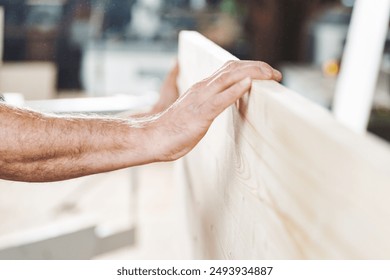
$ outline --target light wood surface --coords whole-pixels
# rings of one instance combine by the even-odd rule
[[[136,195],[136,223],[137,227],[136,236],[136,243],[131,246],[127,247],[98,256],[97,259],[110,260],[116,259],[151,260],[174,260],[191,259],[192,255],[188,244],[185,224],[187,219],[183,212],[183,204],[182,193],[177,190],[174,180],[176,172],[174,163],[168,162],[158,163],[135,168],[138,175]]]
[[[357,135],[339,124],[329,112],[275,82],[254,81],[250,95],[239,102],[239,111],[236,106],[230,107],[215,121],[203,140],[191,153],[178,163],[183,171],[181,186],[186,204],[186,214],[194,258],[239,259],[371,259],[390,258],[390,202],[390,146],[370,135]],[[180,36],[179,59],[181,74],[178,83],[182,93],[191,85],[212,73],[225,62],[235,58],[197,33],[184,31]]]

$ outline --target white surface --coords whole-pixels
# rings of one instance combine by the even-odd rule
[[[157,100],[158,93],[154,92],[151,92],[144,96],[139,96],[121,95],[109,97],[100,97],[78,98],[59,99],[45,100],[29,101],[25,103],[26,106],[32,109],[43,112],[64,113],[114,113],[132,110],[138,110],[151,105]]]
[[[383,280],[388,280],[390,275],[390,261],[353,261],[349,260],[337,261],[290,261],[286,260],[280,261],[271,260],[239,261],[193,261],[152,260],[154,261],[133,261],[129,262],[121,261],[75,261],[71,262],[61,261],[53,261],[49,262],[41,261],[22,261],[18,262],[4,261],[0,267],[0,274],[3,279],[11,280],[32,279],[46,280],[91,279],[97,280],[118,279],[147,280],[166,279],[205,280],[237,279],[254,280],[263,279],[282,280],[291,279],[310,280],[345,279],[364,280],[368,279]],[[261,275],[261,267],[273,267],[272,272],[268,275]],[[132,275],[117,275],[122,268],[129,271]],[[233,269],[241,269],[242,274],[229,276]],[[200,275],[196,275],[194,271],[189,276],[189,270],[199,270]],[[216,271],[215,275],[210,275],[213,267]],[[177,276],[173,275],[173,268],[176,268]],[[267,274],[271,269],[266,268]],[[258,270],[260,266],[260,276]]]
[[[8,105],[9,104],[18,107],[20,107],[24,105],[25,101],[23,94],[17,93],[4,92],[3,95],[4,98]]]
[[[381,59],[387,33],[390,13],[390,0],[378,0],[374,2],[370,0],[358,0],[355,5],[352,18],[339,79],[337,86],[333,107],[335,117],[342,123],[356,132],[360,133],[364,133],[366,129],[371,109],[374,92],[380,66]]]

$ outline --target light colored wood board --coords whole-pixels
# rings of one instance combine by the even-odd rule
[[[191,259],[192,255],[189,251],[191,248],[188,244],[186,222],[188,217],[184,212],[183,188],[178,188],[173,179],[179,178],[173,175],[180,170],[174,170],[174,164],[170,162],[166,162],[137,167],[138,172],[137,205],[137,216],[136,243],[132,246],[102,255],[98,256],[97,259],[110,260],[114,259],[161,260]],[[178,175],[184,174],[180,171]]]
[[[275,82],[261,81],[253,83],[252,93],[240,102],[240,113],[234,105],[218,117],[202,141],[180,164],[185,165],[188,184],[186,186],[189,218],[195,258],[254,259],[258,258],[297,259],[373,258],[390,258],[390,227],[387,222],[390,212],[387,199],[390,194],[390,150],[388,145],[369,135],[358,135],[351,132],[335,121],[328,112]],[[202,79],[219,68],[224,62],[235,58],[194,32],[181,33],[179,55],[181,74],[179,83],[182,93],[192,84]]]
[[[96,246],[94,249],[94,256],[96,256],[107,253],[126,247],[130,246],[134,246],[136,242],[136,229],[135,224],[131,224],[127,223],[122,225],[121,227],[112,228],[100,226],[95,228],[95,236],[97,240]]]
[[[204,39],[202,35],[196,32],[188,31],[181,31],[179,39],[179,61],[180,69],[178,81],[178,86],[181,93],[184,93],[189,87],[207,77],[217,70],[228,60],[237,60],[237,58],[221,48],[215,48],[215,44],[210,41]],[[197,55],[199,49],[211,50],[202,52],[202,56],[201,60]],[[187,65],[196,65],[197,68],[192,69]],[[186,56],[184,62],[183,56]]]
[[[144,166],[138,167],[139,175],[139,187],[137,191],[137,243],[134,248],[129,257],[133,259],[189,259],[188,247],[184,239],[183,229],[183,225],[186,221],[182,215],[181,196],[179,197],[173,181],[174,175],[173,163],[167,163],[157,163]]]

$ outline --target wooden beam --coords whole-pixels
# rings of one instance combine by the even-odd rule
[[[185,190],[183,197],[188,200],[186,212],[194,258],[237,259],[341,259],[347,258],[370,259],[390,258],[390,226],[388,222],[390,215],[390,150],[389,145],[370,135],[358,135],[345,128],[335,120],[329,112],[275,82],[265,81],[254,81],[250,95],[239,102],[239,109],[233,105],[217,118],[200,144],[179,163],[184,173],[182,181]],[[180,36],[179,59],[181,74],[178,83],[182,93],[189,86],[211,74],[225,62],[236,58],[197,33],[183,31]]]

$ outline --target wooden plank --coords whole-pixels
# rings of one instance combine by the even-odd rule
[[[241,259],[287,259],[390,258],[390,226],[387,221],[390,214],[388,199],[390,195],[390,146],[373,136],[355,134],[338,123],[329,112],[275,82],[265,81],[255,81],[249,96],[240,101],[240,111],[233,105],[217,118],[200,144],[179,163],[185,171],[183,182],[185,192],[183,196],[187,201],[187,214],[194,258]],[[178,83],[182,93],[194,83],[206,77],[227,61],[235,58],[197,33],[183,32],[180,36],[179,59],[181,74]]]

